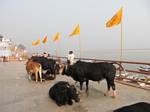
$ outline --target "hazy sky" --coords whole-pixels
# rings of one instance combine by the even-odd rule
[[[47,51],[53,53],[55,53],[56,48],[61,48],[61,52],[63,55],[67,51],[72,49],[74,50],[78,50],[79,43],[78,45],[79,37],[81,40],[81,46],[83,51],[93,50],[110,49],[120,49],[120,25],[112,28],[106,28],[105,24],[123,5],[123,48],[128,49],[150,49],[150,0],[0,0],[0,34],[8,38],[10,38],[16,43],[20,43],[25,45],[29,51],[34,52],[38,52]],[[46,45],[42,44],[38,47],[34,47],[30,44],[32,40],[36,41],[38,38],[42,39],[47,35],[49,40]],[[81,32],[80,36],[74,37],[69,39],[68,36],[77,24],[80,24]],[[53,35],[57,32],[61,32],[61,39],[60,43],[56,42],[55,44],[52,40]]]

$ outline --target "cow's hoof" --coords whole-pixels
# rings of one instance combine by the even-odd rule
[[[110,96],[110,94],[108,90],[105,94],[104,92],[104,96]]]
[[[69,101],[68,104],[71,105],[74,103],[71,101]]]
[[[41,78],[40,83],[42,83],[42,79]]]
[[[115,96],[110,96],[114,99],[117,97]]]
[[[42,81],[46,81],[46,79],[42,79]]]
[[[62,106],[62,104],[57,102],[55,103],[59,106]]]

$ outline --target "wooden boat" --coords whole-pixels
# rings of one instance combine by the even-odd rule
[[[150,66],[148,65],[142,65],[138,67],[138,69],[139,71],[150,72]]]

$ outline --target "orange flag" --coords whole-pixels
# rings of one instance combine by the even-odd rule
[[[35,43],[34,45],[36,46],[40,45],[40,39],[38,39]]]
[[[106,27],[112,27],[121,23],[122,19],[122,7],[110,20],[106,23]]]
[[[42,42],[45,44],[48,40],[47,36],[45,36]]]
[[[34,40],[33,42],[32,40],[32,46],[36,45],[35,44]]]
[[[81,34],[80,33],[80,28],[79,24],[78,24],[73,31],[69,36],[73,36]]]
[[[53,38],[53,40],[54,42],[60,40],[60,33],[58,31]]]

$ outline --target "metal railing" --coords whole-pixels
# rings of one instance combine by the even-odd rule
[[[129,73],[134,74],[143,74],[147,76],[149,75],[150,77],[150,72],[140,71],[137,69],[136,70],[131,68],[126,68],[126,66],[123,66],[127,64],[131,66],[136,65],[150,65],[150,63],[146,62],[138,62],[126,61],[110,60],[102,60],[98,59],[86,58],[74,58],[77,60],[89,61],[94,62],[109,62],[114,63],[119,65],[119,67],[117,69],[119,75],[116,76],[116,82],[123,84],[128,85],[135,87],[141,88],[146,90],[150,90],[150,82],[145,80],[140,80],[137,78],[129,78],[126,76],[130,76],[125,73],[131,74]],[[54,56],[50,56],[53,58],[59,59],[58,58],[65,61],[68,58],[66,57],[62,57]],[[145,84],[145,86],[141,86],[140,83],[143,84],[141,83]],[[123,71],[125,75],[124,76],[122,75]],[[146,86],[147,84],[148,86],[148,87]]]

